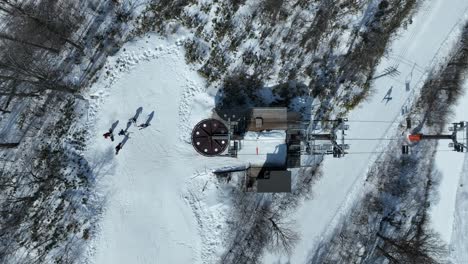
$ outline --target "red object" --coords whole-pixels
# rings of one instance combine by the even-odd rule
[[[109,132],[105,133],[103,135],[106,140],[111,134],[110,132]]]
[[[419,142],[422,138],[422,134],[410,134],[408,137],[409,141],[414,142]]]

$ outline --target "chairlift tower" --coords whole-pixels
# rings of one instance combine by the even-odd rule
[[[411,142],[416,143],[422,140],[434,140],[447,139],[453,141],[448,144],[448,146],[457,152],[468,152],[468,121],[461,121],[459,122],[452,123],[452,125],[448,130],[453,133],[447,134],[441,134],[431,135],[419,133],[409,135],[407,139]],[[405,145],[401,148],[404,155],[409,153],[409,146]]]
[[[468,152],[468,122],[466,121],[461,121],[457,123],[451,123],[454,125],[451,127],[449,127],[449,131],[452,131],[453,138],[452,139],[453,142],[449,143],[449,147],[454,148],[454,151],[459,152]]]
[[[335,120],[322,120],[325,121],[329,121],[333,122],[333,126],[329,133],[317,134],[319,133],[312,133],[313,129],[312,130],[310,125],[307,132],[306,141],[306,154],[313,155],[332,155],[336,158],[340,158],[347,154],[345,150],[349,149],[349,145],[345,143],[345,131],[349,129],[349,125],[345,123],[349,120],[346,118],[339,118]],[[328,141],[331,143],[318,144],[317,145],[316,141]],[[340,131],[342,135],[337,135]]]

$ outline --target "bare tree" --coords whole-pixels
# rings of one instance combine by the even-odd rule
[[[0,92],[0,96],[23,97],[39,97],[43,92],[48,90],[72,93],[76,92],[76,89],[72,86],[62,81],[62,74],[55,66],[49,58],[40,54],[35,54],[34,51],[29,51],[26,49],[16,49],[13,47],[9,50],[14,54],[5,53],[0,59],[0,79],[4,88]]]
[[[49,47],[39,44],[34,43],[30,41],[24,39],[20,39],[11,35],[5,33],[1,33],[0,31],[0,39],[2,39],[16,42],[21,44],[30,46],[46,50],[53,53],[58,54],[59,52],[59,50],[51,47]]]
[[[57,5],[58,5],[56,1],[42,1],[38,4],[41,6],[35,6],[31,4],[26,4],[4,0],[0,0],[0,10],[9,15],[21,19],[35,28],[41,28],[46,30],[81,51],[84,49],[82,45],[72,40],[70,37],[74,27],[79,21],[79,15],[73,14],[63,18],[54,14]],[[61,8],[75,9],[73,2],[67,1],[63,1]]]
[[[285,253],[289,255],[293,252],[292,251],[299,240],[299,235],[293,229],[295,222],[291,220],[286,219],[279,211],[275,211],[270,207],[264,207],[261,212],[263,213],[265,218],[267,219],[266,223],[268,224],[266,228],[267,228],[269,234],[268,247],[272,250]]]
[[[384,241],[384,247],[379,246],[378,249],[385,257],[391,261],[399,263],[415,263],[436,264],[442,261],[447,252],[443,243],[440,239],[437,234],[430,230],[425,230],[425,232],[417,238],[415,236],[398,239],[388,237],[378,232],[377,236]]]

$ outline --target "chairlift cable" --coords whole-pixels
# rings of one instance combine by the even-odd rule
[[[363,141],[382,140],[399,140],[402,138],[346,138],[346,140]],[[265,138],[251,139],[247,139],[243,138],[245,139],[238,139],[241,141],[253,141],[257,142],[268,141],[280,141],[284,139],[274,138]],[[284,143],[286,143],[285,141]]]
[[[364,141],[377,140],[398,140],[401,138],[346,138],[346,140]]]
[[[353,155],[374,154],[391,153],[391,151],[371,151],[367,152],[363,151],[365,152],[346,152],[345,155]],[[259,154],[251,153],[237,153],[237,156],[265,156],[272,153]],[[435,150],[435,152],[453,152],[455,151],[451,149],[448,149],[444,150]],[[314,154],[301,154],[304,156],[313,156]],[[326,154],[315,154],[316,155],[326,156]]]
[[[349,120],[343,122],[348,122],[348,123],[352,122],[361,123],[401,123],[401,122],[386,120]],[[339,120],[329,119],[319,119],[315,120],[310,120],[315,122],[324,121],[337,121]]]
[[[365,123],[400,123],[402,122],[391,121],[375,120],[348,120],[347,122]]]

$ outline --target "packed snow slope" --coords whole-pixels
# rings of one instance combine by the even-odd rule
[[[438,199],[431,208],[431,217],[433,222],[433,226],[440,234],[445,243],[449,244],[452,236],[452,227],[454,223],[454,216],[456,213],[455,203],[457,194],[457,186],[460,192],[464,189],[462,175],[467,172],[463,170],[463,167],[466,154],[452,151],[451,152],[448,146],[449,141],[439,141],[435,158],[435,164],[436,168],[441,174],[441,179],[440,184],[438,187]],[[451,118],[452,122],[464,121],[468,120],[468,96],[465,95],[458,103],[455,109],[455,114]],[[459,180],[461,185],[459,188]],[[459,213],[463,213],[462,209]],[[458,137],[461,136],[459,132]],[[464,90],[466,91],[466,85]],[[449,133],[447,129],[445,130]]]
[[[468,239],[468,156],[466,153],[446,152],[438,152],[436,156],[436,164],[437,168],[441,173],[442,179],[438,190],[440,199],[439,203],[432,208],[431,214],[434,223],[434,227],[442,234],[442,237],[449,245],[450,254],[452,262],[457,264],[468,263],[468,253],[467,251]],[[468,120],[468,82],[465,82],[464,88],[465,96],[459,101],[455,111],[454,121]],[[445,149],[448,147],[444,144],[439,144],[439,149]]]
[[[395,134],[398,123],[402,121],[404,114],[432,69],[444,58],[456,39],[464,23],[468,5],[467,1],[459,0],[453,1],[434,0],[424,2],[413,19],[413,23],[405,30],[400,30],[398,37],[393,41],[387,55],[377,67],[376,77],[390,67],[397,67],[399,75],[381,77],[374,80],[372,93],[369,99],[348,115],[350,128],[347,134],[348,142],[350,146],[349,154],[343,158],[337,160],[327,156],[322,165],[324,176],[312,187],[313,197],[309,200],[305,200],[298,210],[295,217],[301,239],[291,256],[279,256],[275,254],[267,254],[264,259],[264,263],[302,263],[310,261],[311,255],[315,252],[320,241],[326,241],[339,221],[347,221],[343,218],[351,204],[359,198],[360,191],[365,185],[365,177],[368,167],[377,155],[384,150],[386,144]],[[387,95],[393,99],[388,101],[383,98]]]
[[[235,160],[223,158],[212,159],[199,156],[189,143],[190,131],[193,125],[202,119],[209,117],[215,100],[206,93],[204,81],[186,65],[182,51],[175,40],[162,40],[150,35],[148,38],[127,44],[121,52],[114,57],[110,58],[100,79],[90,90],[90,104],[89,122],[93,129],[93,135],[87,155],[90,161],[97,167],[102,160],[112,160],[112,165],[100,180],[100,193],[105,196],[106,203],[98,233],[94,239],[89,252],[89,262],[96,263],[197,263],[205,262],[204,252],[211,253],[202,244],[210,234],[199,225],[191,207],[193,197],[200,196],[195,192],[201,192],[203,187],[191,191],[195,193],[188,197],[186,190],[192,176],[205,178],[203,191],[212,185],[209,173],[199,173],[217,167],[240,164]],[[128,130],[130,136],[126,139],[116,134],[122,129],[126,129],[128,120],[137,113],[141,109],[136,125],[147,122],[151,125],[141,130],[132,123]],[[214,194],[214,198],[203,210],[213,212],[224,209]],[[103,138],[103,134],[118,120],[114,130],[115,142]],[[120,142],[125,143],[117,156],[114,148]],[[213,225],[223,220],[214,218]]]

